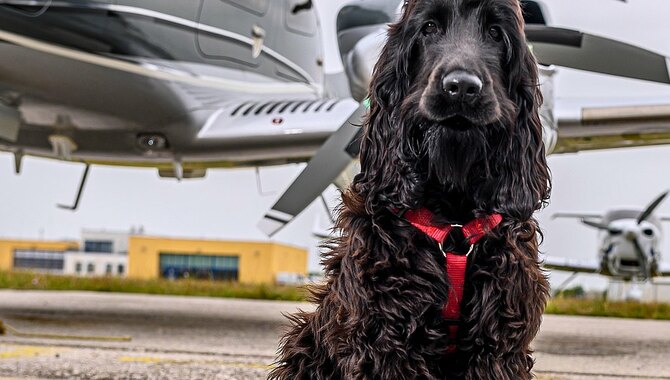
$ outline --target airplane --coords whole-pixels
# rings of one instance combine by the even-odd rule
[[[204,177],[208,169],[263,166],[307,162],[305,168],[258,225],[270,236],[279,231],[333,183],[343,189],[355,174],[361,120],[366,111],[365,100],[374,62],[383,44],[386,27],[397,18],[404,2],[383,0],[343,0],[333,6],[332,0],[0,0],[0,150],[13,153],[16,173],[20,173],[25,155],[82,163],[84,170],[74,205],[61,205],[62,209],[77,210],[91,165],[109,165],[156,168],[161,177],[184,179]],[[601,102],[560,105],[553,92],[553,76],[559,66],[670,85],[670,60],[661,54],[593,34],[551,26],[546,7],[541,1],[522,0],[527,24],[526,36],[539,63],[544,104],[540,110],[547,154],[670,143],[670,100]],[[329,6],[334,12],[318,12]]]
[[[601,242],[597,258],[592,260],[574,260],[551,256],[545,256],[544,261],[544,268],[570,272],[574,273],[564,284],[572,280],[579,273],[599,274],[619,281],[636,283],[651,281],[656,277],[670,277],[670,263],[663,263],[659,246],[663,238],[662,222],[670,222],[670,217],[659,217],[654,214],[656,210],[667,197],[670,192],[664,192],[650,203],[645,209],[618,208],[610,210],[603,214],[591,213],[555,213],[552,218],[575,218],[580,219],[582,224],[600,231]],[[632,288],[628,298],[639,299],[638,289]]]

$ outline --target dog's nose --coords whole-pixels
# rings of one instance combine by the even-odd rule
[[[442,80],[442,89],[450,101],[466,102],[470,103],[479,98],[483,87],[483,83],[479,77],[473,74],[461,70],[457,70],[445,75]]]

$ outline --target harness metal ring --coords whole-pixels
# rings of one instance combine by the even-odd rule
[[[438,245],[440,250],[443,254],[444,257],[446,257],[447,253],[444,249],[443,247],[443,243],[439,241]],[[474,250],[474,244],[469,244],[469,248],[467,253],[465,253],[465,256],[468,257]]]

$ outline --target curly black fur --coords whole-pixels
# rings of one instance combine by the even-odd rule
[[[336,227],[341,235],[329,243],[324,259],[327,283],[312,289],[312,301],[318,305],[317,310],[291,316],[292,327],[282,341],[278,361],[269,379],[532,379],[533,360],[529,346],[539,328],[549,288],[538,261],[539,228],[532,215],[548,200],[550,185],[538,112],[541,101],[535,61],[526,44],[522,13],[517,0],[412,0],[406,3],[401,20],[389,28],[388,40],[375,70],[370,90],[371,104],[361,148],[362,170],[344,196]],[[450,340],[440,312],[449,290],[444,258],[435,243],[390,210],[416,209],[424,206],[436,214],[437,222],[466,222],[478,216],[499,213],[505,217],[503,223],[476,246],[469,262],[457,353],[445,354]],[[485,84],[479,104],[454,111],[442,101],[435,83],[445,72],[457,68],[475,71]]]

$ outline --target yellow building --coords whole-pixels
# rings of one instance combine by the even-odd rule
[[[5,271],[9,271],[17,269],[41,269],[46,271],[62,269],[65,251],[79,251],[79,244],[75,242],[61,241],[44,241],[22,240],[0,240],[0,270]]]
[[[104,269],[106,261],[109,257],[123,255],[123,270],[117,274],[137,279],[174,278],[199,278],[235,281],[252,284],[275,283],[283,274],[290,278],[307,276],[308,252],[304,249],[268,242],[242,242],[150,237],[123,233],[99,232],[85,231],[82,241],[83,252],[79,252],[80,246],[78,242],[49,241],[0,240],[0,270],[9,271],[17,269],[71,275],[105,275]]]
[[[128,278],[141,279],[199,277],[238,281],[242,283],[258,284],[275,282],[278,274],[285,273],[307,276],[308,256],[307,250],[274,243],[222,241],[131,236],[129,241],[128,256]]]

